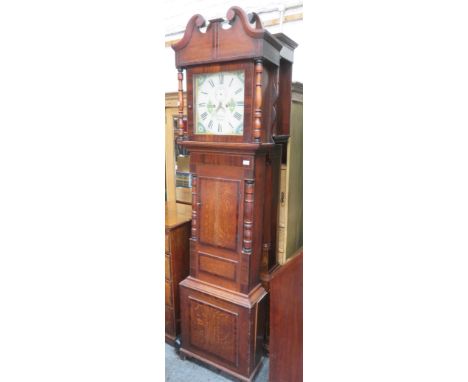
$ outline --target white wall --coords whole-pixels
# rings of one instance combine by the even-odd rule
[[[171,41],[179,39],[183,36],[183,32],[190,17],[195,14],[200,14],[207,20],[220,17],[225,17],[228,9],[233,5],[232,1],[198,0],[176,0],[168,3],[165,9],[165,41]],[[236,0],[235,4],[241,7],[247,12],[257,12],[263,22],[281,17],[281,10],[283,10],[283,16],[300,13],[302,13],[302,1],[294,0],[284,0],[280,2],[274,2],[262,0]],[[292,21],[281,24],[265,28],[272,33],[282,32],[299,44],[295,51],[295,55],[293,73],[293,81],[303,81],[305,69],[305,55],[303,51],[303,47],[304,35],[302,30],[303,26],[303,20]],[[177,91],[177,76],[176,72],[174,50],[170,47],[166,47],[162,59],[163,70],[165,74],[162,78],[162,86],[165,92],[172,92]]]

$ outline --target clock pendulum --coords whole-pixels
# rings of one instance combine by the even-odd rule
[[[172,46],[175,52],[179,86],[179,116],[178,143],[189,150],[192,179],[192,223],[190,243],[190,275],[179,284],[181,307],[181,356],[193,357],[218,368],[243,381],[251,381],[261,365],[267,320],[267,306],[268,274],[276,265],[276,238],[281,152],[289,133],[289,110],[291,99],[291,80],[293,51],[297,44],[283,34],[272,35],[262,27],[260,19],[255,13],[248,15],[238,7],[230,7],[225,18],[207,21],[198,14],[189,19],[183,38]],[[188,124],[183,123],[183,74],[186,70]]]

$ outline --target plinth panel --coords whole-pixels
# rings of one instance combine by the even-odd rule
[[[238,349],[237,330],[238,324],[238,313],[207,303],[189,296],[190,333],[189,336],[191,345],[205,352],[221,358],[225,361],[235,366],[238,365],[237,359]]]
[[[230,292],[226,290],[217,289],[209,284],[201,283],[197,279],[188,278],[180,284],[182,323],[181,338],[182,346],[180,350],[182,354],[188,355],[215,366],[243,380],[250,380],[258,368],[262,359],[263,333],[262,328],[264,311],[265,291],[260,285],[253,296]]]

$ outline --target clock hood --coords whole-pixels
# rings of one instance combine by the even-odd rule
[[[176,54],[176,66],[180,68],[195,65],[218,62],[262,58],[278,66],[280,61],[283,44],[262,26],[259,16],[255,13],[247,14],[240,7],[234,6],[229,9],[225,19],[220,18],[207,21],[199,14],[192,16],[187,25],[183,38],[172,46]],[[205,26],[206,30],[202,31]]]

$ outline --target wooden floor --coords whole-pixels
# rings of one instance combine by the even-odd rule
[[[195,360],[188,360],[182,361],[176,352],[174,347],[167,344],[165,346],[165,381],[176,382],[227,382],[238,381],[228,375]],[[265,358],[260,370],[255,379],[255,382],[268,382],[268,371],[269,365],[268,358]]]

